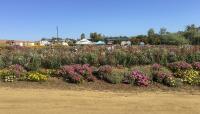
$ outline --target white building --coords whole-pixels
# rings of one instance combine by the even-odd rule
[[[24,46],[24,43],[22,42],[15,42],[14,45],[19,46]]]
[[[47,40],[41,40],[39,43],[40,46],[45,46],[52,45],[50,44],[52,43]]]

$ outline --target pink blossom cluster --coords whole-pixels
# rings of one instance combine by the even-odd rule
[[[136,70],[132,71],[132,72],[130,76],[130,78],[134,80],[136,85],[141,86],[148,86],[150,82],[148,77],[141,72],[137,70]]]
[[[92,73],[92,68],[87,64],[82,65],[78,64],[74,64],[76,65],[68,65],[61,67],[60,71],[59,69],[59,74],[68,79],[72,82],[77,83],[79,83],[84,79],[88,81],[95,81],[95,79]]]
[[[195,70],[200,70],[200,62],[194,62],[192,65]]]
[[[184,61],[182,61],[178,62],[170,63],[168,66],[171,70],[175,72],[175,71],[182,70],[187,70],[192,69],[192,65]]]
[[[161,67],[161,65],[159,64],[154,64],[153,63],[152,68],[154,71],[159,71]]]

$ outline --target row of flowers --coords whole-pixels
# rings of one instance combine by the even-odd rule
[[[154,80],[160,83],[162,83],[166,84],[167,81],[169,83],[166,85],[173,86],[178,86],[184,84],[182,83],[186,83],[192,85],[200,85],[200,62],[196,62],[192,64],[190,64],[184,61],[179,61],[181,62],[176,62],[168,64],[168,68],[173,72],[166,73],[161,70],[162,66],[158,64],[154,64],[152,67],[153,72]]]
[[[100,80],[108,82],[113,84],[122,83],[126,83],[139,86],[148,86],[152,84],[152,82],[157,82],[168,86],[175,87],[183,85],[185,83],[192,85],[200,85],[200,62],[196,62],[192,64],[189,64],[183,61],[179,62],[177,62],[168,64],[167,68],[159,64],[153,64],[151,67],[151,74],[146,74],[145,71],[137,70],[129,70],[131,69],[126,70],[119,68],[115,68],[108,65],[100,66],[99,68],[93,67],[88,64],[84,64],[82,65],[78,64],[72,65],[67,65],[63,66],[58,69],[54,70],[45,69],[41,69],[37,71],[31,71],[29,72],[20,65],[12,65],[7,68],[3,69],[0,70],[0,77],[3,81],[7,82],[20,81],[36,81],[38,82],[45,81],[51,76],[62,78],[68,82],[73,83],[82,83],[86,81],[89,82],[93,82],[97,80]]]
[[[2,81],[7,82],[22,81],[38,81],[36,82],[46,81],[48,79],[48,75],[46,75],[40,72],[32,71],[28,72],[20,65],[11,65],[10,67],[0,70],[0,77]]]

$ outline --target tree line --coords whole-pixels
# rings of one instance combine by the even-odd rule
[[[142,41],[144,44],[157,45],[185,45],[183,44],[199,45],[200,43],[200,26],[197,26],[194,24],[190,25],[187,25],[185,29],[186,30],[175,32],[170,32],[165,28],[161,28],[157,34],[153,28],[152,28],[147,31],[147,34],[140,35],[128,37],[129,36],[119,36],[115,37],[111,36],[109,37],[104,35],[100,33],[94,32],[90,33],[90,40],[94,42],[103,41],[107,42],[107,41],[111,39],[114,40],[114,44],[120,44],[120,42],[127,39],[132,42],[133,45],[139,45]],[[68,38],[65,39],[53,37],[54,38],[48,39],[49,41],[53,42],[66,41],[70,41],[72,44],[76,42],[76,40]],[[84,33],[82,33],[79,39],[85,39],[86,37]],[[43,40],[47,40],[46,38],[41,39]]]
[[[119,40],[118,42],[124,38],[129,38],[133,45],[137,45],[144,41],[145,44],[156,45],[182,45],[186,44],[199,45],[200,43],[200,26],[197,26],[194,24],[186,26],[186,27],[184,31],[172,32],[174,33],[168,32],[166,28],[161,28],[159,32],[157,34],[153,28],[152,28],[147,31],[147,35],[140,35],[129,37],[125,36],[113,37],[107,37],[103,35],[96,32],[92,33],[90,33],[90,37],[91,41],[97,42],[98,41],[106,41],[106,39],[115,39],[116,44],[117,43],[117,38]],[[85,33],[81,34],[81,39],[84,39],[85,37]]]

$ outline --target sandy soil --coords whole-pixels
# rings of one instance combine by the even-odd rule
[[[170,92],[166,93],[162,92],[133,92],[129,93],[115,92],[102,92],[93,90],[91,91],[85,90],[81,91],[75,90],[67,90],[45,89],[28,89],[12,88],[8,88],[2,87],[0,90],[0,114],[60,114],[170,114],[178,114],[176,113],[183,114],[198,114],[200,111],[200,93],[198,92],[192,94],[188,93],[180,92]]]

